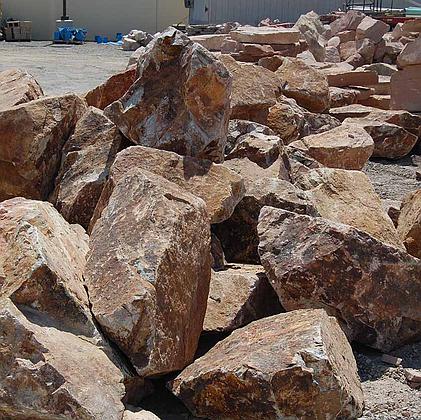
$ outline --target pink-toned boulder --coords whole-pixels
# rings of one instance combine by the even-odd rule
[[[348,31],[355,31],[365,16],[363,13],[357,11],[351,10],[339,18],[333,21],[330,25],[333,37],[334,36],[341,32]]]
[[[400,110],[406,110],[412,112],[421,112],[421,64],[409,66],[400,71],[399,71],[392,75],[391,80],[391,109]]]
[[[419,38],[410,43],[407,44],[397,58],[397,64],[402,68],[413,65],[421,65],[421,36]]]
[[[374,19],[372,17],[366,16],[359,24],[356,30],[356,40],[360,40],[366,38],[371,39],[374,43],[378,43],[382,38],[389,30],[390,26],[384,22],[380,20]]]

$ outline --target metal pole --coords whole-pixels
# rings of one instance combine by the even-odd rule
[[[62,15],[61,20],[69,20],[69,17],[67,15],[67,0],[63,0],[63,17]]]

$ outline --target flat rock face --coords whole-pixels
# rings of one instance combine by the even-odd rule
[[[19,196],[29,198],[45,200],[54,187],[54,177],[58,170],[60,165],[62,147],[70,135],[80,117],[86,110],[85,102],[73,93],[58,97],[48,97],[0,111],[0,201]]]
[[[356,39],[358,40],[362,39],[367,38],[371,40],[375,43],[379,43],[384,35],[390,30],[390,26],[384,22],[380,20],[374,19],[372,17],[366,16],[359,24],[356,30]]]
[[[88,249],[88,237],[80,226],[70,226],[49,203],[16,198],[0,203],[0,264],[4,279],[0,283],[0,297],[8,297],[15,304],[30,307],[55,319],[58,325],[75,334],[96,337],[98,333],[91,316],[88,297],[84,287],[83,275]]]
[[[410,194],[403,200],[398,221],[398,232],[408,252],[413,255],[421,259],[421,189],[418,189]]]
[[[208,301],[203,330],[207,332],[230,332],[246,325],[255,320],[283,312],[277,296],[267,279],[262,266],[258,265],[229,265],[223,269],[212,272]]]
[[[142,169],[152,172],[176,184],[182,189],[204,200],[211,223],[219,223],[229,218],[232,214],[236,206],[241,200],[245,193],[244,182],[240,176],[222,165],[191,157],[183,157],[175,153],[137,146],[133,146],[119,153],[113,168],[114,173],[119,173],[122,177],[127,172],[127,168]]]
[[[242,26],[233,31],[230,32],[230,37],[238,42],[258,44],[273,44],[277,45],[294,44],[299,42],[300,32],[296,29],[292,29],[276,27],[264,27]]]
[[[204,202],[176,185],[155,174],[133,167],[127,167],[125,173],[111,170],[110,176],[97,207],[99,217],[91,234],[87,266],[84,274],[94,316],[108,337],[125,353],[141,376],[159,375],[184,368],[193,358],[202,329],[208,294],[211,268],[210,233],[208,218]]]
[[[322,112],[329,108],[330,101],[329,86],[325,75],[298,59],[294,60],[288,59],[284,59],[282,66],[275,73],[281,81],[281,91],[287,96],[296,100],[298,104],[312,112]]]
[[[262,319],[234,332],[187,368],[171,384],[173,393],[183,401],[194,415],[207,418],[244,419],[301,419],[308,418],[317,419],[336,418],[357,418],[362,414],[363,404],[363,396],[352,351],[336,320],[328,316],[324,310],[302,310]]]
[[[0,386],[1,390],[0,417],[7,419],[21,419],[42,420],[46,419],[121,420],[124,409],[121,399],[124,395],[123,375],[120,371],[101,349],[88,341],[66,331],[52,326],[48,317],[32,309],[22,307],[22,312],[6,298],[0,300]]]
[[[327,68],[321,70],[327,78],[329,86],[334,87],[361,86],[370,86],[378,83],[378,74],[373,71],[363,71],[346,69],[341,67],[333,67]]]
[[[298,141],[291,143],[289,147],[296,147],[304,151],[323,165],[328,167],[335,168],[353,170],[361,170],[372,154],[374,149],[374,143],[371,137],[363,128],[350,124],[346,124],[323,133],[305,137]]]
[[[421,310],[419,305],[421,285],[421,262],[404,251],[392,247],[353,227],[324,219],[300,215],[279,209],[265,207],[261,212],[258,229],[260,241],[259,248],[262,264],[285,309],[292,310],[303,308],[323,308],[340,319],[349,338],[383,351],[389,350],[421,337]]]
[[[38,99],[43,96],[43,90],[33,76],[26,72],[18,69],[11,69],[1,72],[0,73],[0,111],[2,111],[12,107],[18,105],[34,100]]]
[[[265,68],[251,64],[238,62],[229,55],[222,54],[219,58],[232,75],[233,79],[231,103],[231,119],[240,119],[254,121],[265,125],[269,108],[275,104],[277,98],[280,94],[280,82],[278,77],[271,71]]]
[[[85,99],[89,105],[97,108],[103,110],[109,105],[115,101],[119,100],[129,89],[136,79],[137,70],[135,65],[129,68],[112,76],[102,84],[85,94]]]
[[[311,201],[321,216],[336,222],[347,224],[366,232],[379,240],[403,250],[403,245],[391,220],[384,211],[379,197],[375,192],[367,176],[363,172],[328,168],[313,169],[297,180],[297,185],[308,193]]]
[[[392,75],[391,80],[391,109],[401,109],[413,112],[421,112],[421,65],[413,65],[405,68],[401,71],[399,71]]]
[[[123,97],[106,108],[106,114],[131,141],[140,145],[172,151],[183,155],[204,158],[217,162],[222,161],[226,140],[229,116],[232,79],[225,66],[203,47],[190,41],[188,37],[173,28],[169,28],[157,36],[147,47],[138,64],[137,80]]]
[[[332,35],[335,35],[341,32],[353,30],[355,31],[365,16],[363,13],[354,10],[350,10],[338,19],[334,21],[330,24]]]
[[[109,169],[123,141],[121,134],[115,125],[96,108],[90,108],[77,123],[73,134],[66,143],[63,149],[61,168],[56,179],[56,187],[50,199],[65,219],[71,223],[77,223],[87,229],[109,173]]]

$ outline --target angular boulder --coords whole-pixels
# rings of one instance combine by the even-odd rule
[[[173,393],[180,398],[195,416],[215,419],[220,418],[237,420],[266,419],[274,420],[279,418],[298,419],[310,418],[320,420],[330,418],[357,418],[362,414],[363,404],[363,395],[352,350],[335,318],[328,316],[324,310],[303,310],[278,315],[260,320],[232,333],[229,337],[219,343],[206,354],[183,371],[170,385]]]
[[[98,109],[91,107],[77,123],[73,134],[66,143],[63,149],[61,167],[55,182],[56,186],[50,200],[68,222],[80,224],[87,229],[109,173],[109,169],[114,160],[117,153],[122,145],[123,139],[117,127]]]
[[[19,196],[36,199],[45,200],[54,187],[54,178],[59,169],[62,149],[64,144],[72,133],[77,121],[86,110],[86,104],[82,99],[72,93],[64,96],[43,98],[0,111],[0,201]]]
[[[421,112],[421,64],[419,65],[414,65],[406,67],[404,69],[393,74],[391,78],[391,109],[398,110],[406,110],[410,112]]]
[[[105,113],[115,123],[124,135],[136,144],[175,152],[181,155],[200,157],[219,162],[223,160],[223,152],[225,147],[229,116],[229,102],[232,80],[230,74],[221,62],[203,47],[189,40],[187,36],[172,27],[157,35],[147,47],[138,64],[137,79],[124,96],[107,107]]]
[[[355,70],[351,70],[346,68],[340,67],[330,67],[332,68],[321,69],[322,73],[326,76],[329,86],[334,87],[361,86],[370,86],[378,83],[378,75],[375,71]]]
[[[258,228],[260,241],[259,248],[262,264],[285,309],[289,311],[304,308],[323,308],[337,317],[349,338],[382,351],[387,351],[413,340],[419,340],[421,336],[421,310],[418,303],[421,297],[421,261],[406,252],[390,246],[353,227],[321,218],[315,218],[265,206],[261,213]]]
[[[104,189],[96,210],[99,218],[95,224],[91,234],[87,265],[84,274],[92,308],[92,312],[105,333],[125,354],[142,377],[154,376],[182,369],[192,361],[202,329],[206,308],[211,270],[210,229],[205,203],[200,199],[156,174],[133,167],[130,171],[116,172],[111,168],[110,177]]]
[[[273,44],[278,45],[293,44],[299,41],[300,32],[296,29],[292,29],[279,27],[264,27],[242,26],[230,32],[230,37],[238,42],[257,44]]]
[[[42,89],[34,77],[25,71],[17,69],[12,69],[0,72],[0,112],[11,107],[32,101],[40,98],[44,95]]]
[[[348,31],[355,31],[365,16],[363,13],[354,10],[350,10],[337,19],[333,21],[330,25],[331,31],[333,36],[341,32]]]
[[[231,332],[248,324],[253,321],[283,312],[276,294],[267,279],[262,266],[258,265],[229,265],[223,269],[212,272],[207,308],[204,323],[203,330],[209,333],[226,332]]]
[[[360,23],[356,29],[356,39],[359,40],[366,38],[370,39],[375,43],[381,42],[382,37],[390,30],[390,26],[384,22],[380,20],[375,19],[367,15]]]

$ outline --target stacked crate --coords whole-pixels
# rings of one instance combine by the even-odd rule
[[[5,31],[6,41],[31,41],[32,23],[31,21],[7,21],[6,24]]]

